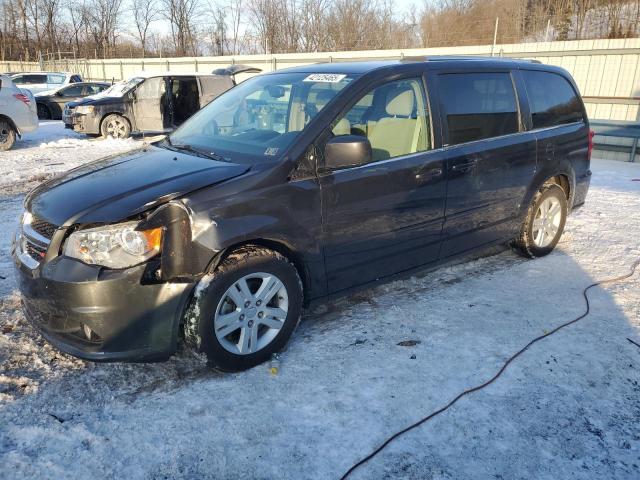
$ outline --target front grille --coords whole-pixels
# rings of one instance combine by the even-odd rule
[[[34,261],[41,262],[46,254],[46,249],[32,243],[26,240],[26,252]]]
[[[31,228],[41,235],[50,240],[53,236],[54,233],[57,228],[57,226],[51,223],[45,221],[34,216],[33,215],[31,222]]]

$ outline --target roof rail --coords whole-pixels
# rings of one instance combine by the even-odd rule
[[[487,61],[491,60],[498,61],[505,61],[524,62],[541,64],[540,60],[532,59],[524,59],[508,57],[495,57],[483,55],[437,55],[431,56],[426,55],[422,56],[404,56],[401,61],[414,62],[418,61],[429,62],[460,60],[467,61]]]

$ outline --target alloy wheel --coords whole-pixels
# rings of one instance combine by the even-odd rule
[[[542,248],[546,247],[552,243],[558,233],[562,219],[562,209],[559,199],[552,197],[548,197],[540,205],[535,216],[532,227],[533,241],[536,246]]]
[[[106,126],[106,130],[107,136],[110,136],[114,138],[123,138],[126,136],[126,132],[127,128],[123,120],[117,119],[113,119],[108,122]]]
[[[274,340],[283,326],[288,314],[288,295],[287,290],[282,281],[275,275],[270,273],[259,272],[243,276],[229,287],[221,299],[216,309],[214,320],[214,327],[216,338],[227,351],[239,355],[246,355],[254,353],[264,348]]]

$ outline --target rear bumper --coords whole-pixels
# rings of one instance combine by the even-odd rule
[[[191,290],[191,284],[179,283],[144,284],[146,265],[115,271],[88,265],[63,256],[54,259],[32,270],[19,259],[14,248],[13,257],[22,296],[25,316],[48,341],[60,350],[74,356],[93,361],[151,361],[165,359],[175,352],[181,315]],[[93,332],[88,339],[84,326]]]
[[[592,174],[591,170],[587,170],[587,171],[583,176],[576,178],[575,192],[573,198],[573,204],[572,209],[575,209],[581,206],[585,203],[586,198],[590,184]]]

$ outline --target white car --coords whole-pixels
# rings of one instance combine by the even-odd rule
[[[36,102],[33,95],[30,91],[21,89],[14,85],[10,77],[0,74],[0,151],[10,150],[15,142],[16,136],[20,137],[25,132],[30,132],[38,129],[38,122]]]
[[[83,81],[81,76],[73,73],[53,72],[25,72],[11,75],[13,82],[19,88],[30,90],[33,94],[40,92],[56,89],[66,85]]]

